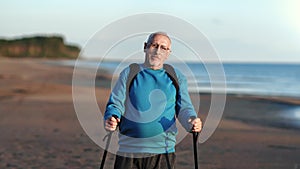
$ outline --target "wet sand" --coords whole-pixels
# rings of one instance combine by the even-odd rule
[[[45,64],[43,59],[11,59],[0,57],[0,131],[1,135],[0,144],[0,168],[99,168],[103,150],[92,141],[83,130],[80,125],[75,112],[72,99],[72,68]],[[221,121],[215,133],[204,143],[198,145],[199,169],[246,169],[261,168],[280,169],[286,168],[295,169],[300,168],[300,133],[298,129],[290,126],[288,121],[280,115],[300,105],[298,99],[228,95],[224,113]],[[193,152],[191,134],[176,146],[177,162],[177,169],[193,168]],[[100,109],[103,109],[107,101],[110,89],[102,86],[95,88]],[[205,120],[210,104],[210,94],[201,94],[201,103],[200,107],[201,117]],[[114,156],[109,153],[105,168],[112,168]],[[104,80],[107,76],[98,76],[98,81]],[[199,95],[192,95],[193,99]]]

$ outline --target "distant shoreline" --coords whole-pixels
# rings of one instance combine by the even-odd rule
[[[238,93],[233,93],[227,92],[226,95],[228,96],[245,97],[255,99],[263,100],[267,100],[280,103],[283,103],[295,105],[300,105],[300,97],[294,96],[271,95],[256,94]],[[97,71],[97,75],[96,77],[104,82],[110,85],[101,85],[101,87],[106,87],[110,88],[111,87],[109,82],[110,82],[113,75],[112,74],[107,68],[103,67],[99,68],[98,66]],[[74,64],[76,60],[55,60],[49,59],[42,63],[53,65],[67,67],[74,68]],[[82,64],[84,65],[78,65],[78,68],[89,69],[93,70],[96,68],[91,64],[87,64],[88,65]],[[209,92],[202,91],[198,92],[194,91],[190,91],[191,94],[195,94],[199,93],[201,95],[211,95],[211,93]],[[214,92],[213,94],[217,95],[220,94],[222,95],[223,93]],[[87,63],[88,62],[94,63],[94,61],[88,60],[87,59]],[[118,61],[114,61],[112,62],[119,63]]]
[[[244,77],[240,74],[236,75],[224,74],[226,82],[221,83],[218,80],[219,76],[214,76],[214,79],[211,79],[201,72],[195,72],[194,76],[186,76],[189,84],[189,91],[192,93],[209,93],[212,91],[217,94],[218,93],[224,93],[232,95],[247,95],[255,97],[270,97],[276,100],[280,100],[282,98],[293,100],[300,100],[300,92],[293,93],[293,91],[297,90],[297,85],[295,86],[297,81],[293,81],[288,85],[295,85],[291,90],[284,90],[285,86],[281,86],[285,83],[276,84],[276,81],[273,83],[267,81],[276,79],[280,82],[281,79],[278,79],[272,75],[269,78],[267,74],[265,79],[263,72],[259,77],[248,75]],[[103,72],[103,74],[98,75],[103,77],[104,73],[106,77],[112,76],[116,78],[122,69],[130,64],[130,62],[122,63],[116,61],[112,62],[99,62],[88,60],[65,60],[57,62],[55,61],[51,64],[56,64],[64,66],[69,66],[73,68],[76,61],[76,68],[90,69],[93,71]],[[234,67],[244,67],[244,65],[251,71],[248,67],[252,68],[252,64],[229,64],[229,66],[234,65]],[[186,65],[190,68],[194,68],[198,66],[198,62],[196,65]],[[199,70],[204,71],[205,67],[199,66]],[[268,87],[269,85],[275,86],[278,85],[282,85],[275,88]],[[181,65],[177,65],[174,63],[176,68],[183,66]],[[286,65],[283,67],[290,67],[290,65],[280,64],[281,65]],[[233,81],[227,81],[227,78],[235,80]],[[228,68],[228,64],[224,64],[224,66]],[[226,87],[226,91],[222,88],[222,87]],[[262,64],[258,67],[264,67]],[[282,78],[285,78],[289,75],[286,75]],[[262,86],[254,86],[256,85],[264,85]],[[290,81],[285,81],[286,84]],[[267,82],[267,84],[261,84]],[[258,87],[264,87],[261,89]]]

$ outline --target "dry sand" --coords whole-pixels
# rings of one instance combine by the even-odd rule
[[[85,133],[81,127],[75,113],[72,100],[72,68],[44,64],[42,59],[11,59],[0,57],[0,131],[1,135],[0,144],[0,168],[99,168],[103,150],[92,141]],[[226,105],[222,120],[213,136],[204,143],[198,145],[199,168],[204,169],[268,169],[295,169],[300,168],[300,132],[296,129],[285,129],[283,121],[277,114],[299,104],[299,100],[282,98],[262,98],[231,95],[227,97]],[[193,152],[191,134],[176,146],[177,156],[177,169],[193,168]],[[98,87],[96,91],[100,109],[106,104],[110,89]],[[201,95],[201,107],[202,117],[204,120],[211,100],[209,95]],[[114,155],[109,153],[105,168],[112,168]]]

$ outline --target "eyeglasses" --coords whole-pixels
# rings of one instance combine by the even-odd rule
[[[163,45],[160,45],[156,43],[150,43],[149,48],[154,49],[158,49],[158,48],[163,52],[171,51],[169,50],[171,49]]]

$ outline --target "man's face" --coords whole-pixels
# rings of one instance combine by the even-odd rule
[[[145,53],[145,65],[153,69],[161,69],[165,61],[168,57],[170,53],[171,42],[170,41],[166,36],[162,35],[157,35],[153,37],[152,42],[145,43],[144,51]]]

